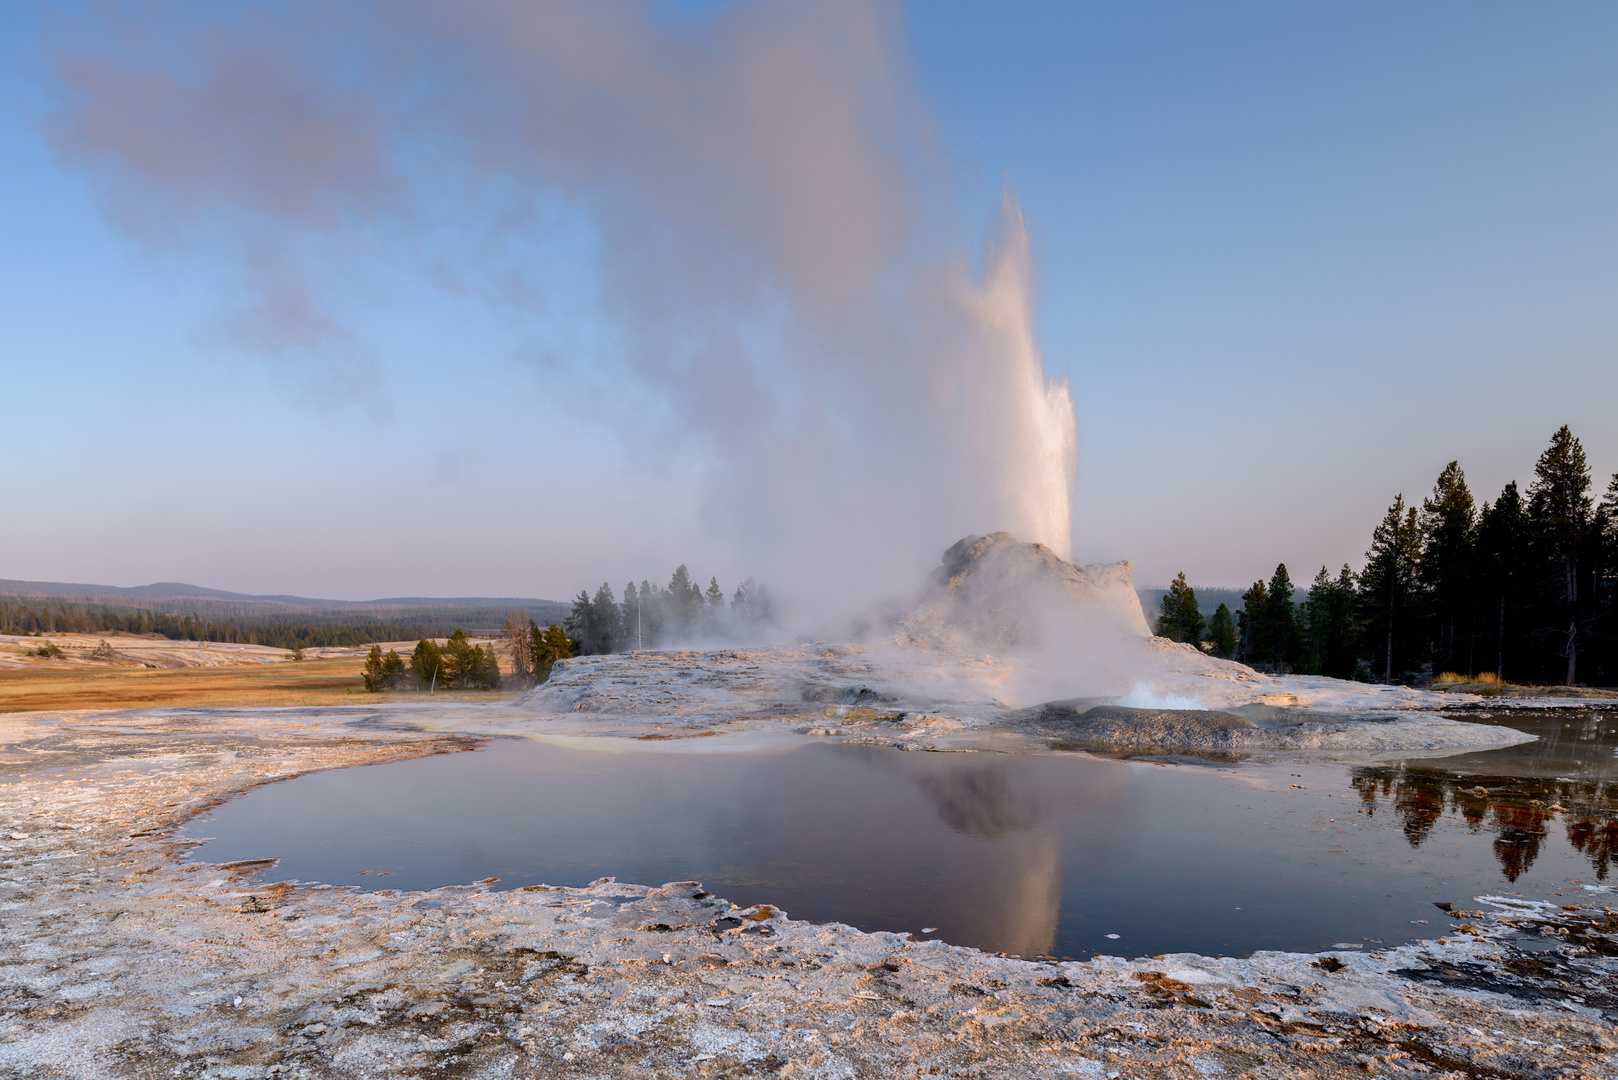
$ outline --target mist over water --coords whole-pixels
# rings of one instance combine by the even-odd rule
[[[91,177],[112,221],[145,249],[218,275],[226,284],[208,340],[273,366],[314,400],[359,399],[386,417],[391,363],[357,295],[403,276],[511,327],[567,408],[599,418],[645,475],[687,461],[709,540],[741,572],[769,581],[799,627],[910,589],[963,534],[1008,530],[1070,558],[1076,436],[1069,384],[1046,377],[1034,330],[1031,243],[1012,193],[981,262],[963,244],[942,153],[910,69],[898,6],[852,2],[737,4],[697,22],[624,0],[587,4],[483,1],[113,5],[59,25],[60,108],[50,127],[59,156]],[[638,568],[606,566],[594,577],[642,576]]]

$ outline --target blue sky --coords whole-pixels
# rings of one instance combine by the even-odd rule
[[[1523,480],[1556,426],[1571,424],[1604,487],[1618,464],[1618,68],[1618,10],[1595,4],[1004,4],[926,3],[903,12],[900,52],[936,154],[932,221],[972,258],[981,258],[1009,181],[1029,225],[1038,285],[1036,326],[1047,373],[1072,379],[1079,438],[1074,547],[1085,561],[1132,558],[1143,586],[1185,570],[1195,585],[1244,585],[1285,559],[1297,580],[1362,556],[1372,526],[1397,491],[1419,499],[1447,461],[1458,457],[1480,499]],[[20,3],[0,13],[0,360],[8,418],[0,577],[131,584],[176,579],[230,589],[356,598],[404,594],[565,596],[604,578],[664,578],[677,560],[724,581],[782,564],[770,541],[724,520],[737,506],[708,496],[715,458],[690,440],[647,448],[634,389],[555,355],[584,355],[622,332],[598,299],[588,192],[537,197],[525,238],[483,258],[475,224],[445,212],[382,228],[355,211],[319,284],[338,298],[352,341],[341,359],[257,351],[226,329],[240,285],[224,243],[163,240],[134,232],[111,210],[117,191],[47,138],[65,97],[53,51],[86,35],[84,8]],[[507,262],[540,300],[526,302],[487,284],[446,288],[445,266],[495,278]],[[653,9],[699,40],[713,15]],[[744,349],[781,347],[756,319],[737,332]]]

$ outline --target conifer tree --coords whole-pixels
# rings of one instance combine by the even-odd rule
[[[688,568],[683,564],[675,570],[668,587],[672,632],[679,637],[687,637],[697,630],[699,614],[702,609],[702,591],[691,581]]]
[[[580,593],[573,599],[570,613],[563,622],[567,631],[572,638],[584,644],[588,653],[588,643],[593,640],[592,623],[594,617],[592,601],[588,591],[581,589]]]
[[[543,683],[548,680],[556,662],[573,657],[574,653],[566,631],[556,623],[552,623],[546,630],[540,631],[537,625],[531,624],[532,659],[531,664],[536,682]]]
[[[379,646],[373,643],[363,669],[362,676],[365,687],[368,692],[378,693],[384,689],[382,678],[383,656]]]
[[[442,679],[443,659],[441,650],[432,640],[423,638],[419,641],[412,654],[411,669],[422,686],[433,690]]]
[[[643,611],[641,609],[640,593],[632,579],[624,588],[621,606],[621,623],[623,627],[623,648],[630,650],[638,650],[645,647]]]
[[[1410,666],[1417,626],[1422,539],[1420,522],[1415,507],[1406,507],[1401,493],[1374,530],[1365,568],[1360,575],[1359,598],[1366,626],[1381,654],[1384,682],[1392,684],[1396,673],[1403,674]]]
[[[1566,657],[1566,683],[1571,686],[1576,680],[1580,613],[1580,558],[1588,544],[1592,513],[1590,494],[1591,477],[1582,445],[1565,424],[1553,435],[1551,443],[1536,462],[1534,483],[1530,489],[1529,511],[1536,535],[1557,580],[1551,591],[1561,599],[1557,622],[1565,634],[1565,643],[1559,651]]]
[[[1263,579],[1255,582],[1243,596],[1243,609],[1237,614],[1238,654],[1242,662],[1252,665],[1263,663],[1269,645],[1264,633],[1266,626],[1263,614],[1267,604],[1267,587]]]
[[[491,642],[486,648],[482,646],[474,646],[472,668],[470,680],[479,689],[493,690],[499,688],[501,679],[494,643]]]
[[[442,651],[442,671],[438,683],[452,687],[461,687],[475,683],[479,661],[476,647],[470,644],[463,629],[457,628],[446,641]]]
[[[1618,682],[1618,601],[1618,473],[1615,473],[1598,508],[1597,537],[1595,547],[1596,564],[1591,573],[1596,620],[1606,628],[1600,680],[1605,686]]]
[[[1160,612],[1157,622],[1157,634],[1170,640],[1198,645],[1201,641],[1204,624],[1193,589],[1188,585],[1183,570],[1177,576],[1160,602]]]
[[[639,594],[644,647],[655,648],[662,641],[665,606],[662,593],[655,589],[646,578],[640,584]]]
[[[612,589],[607,582],[603,582],[592,600],[590,625],[592,636],[587,651],[602,654],[616,651],[623,636],[620,610]]]
[[[1423,501],[1421,513],[1423,544],[1421,585],[1433,616],[1434,671],[1464,669],[1470,674],[1474,665],[1471,653],[1476,517],[1472,496],[1457,462],[1451,461],[1440,474],[1431,497]]]
[[[1296,619],[1296,608],[1292,597],[1294,590],[1285,563],[1280,563],[1267,587],[1265,602],[1260,615],[1264,622],[1264,637],[1268,648],[1267,660],[1278,670],[1288,670],[1297,657],[1299,638]]]
[[[1311,673],[1346,679],[1354,676],[1358,658],[1354,616],[1356,600],[1354,575],[1346,563],[1334,580],[1323,566],[1314,580],[1302,606],[1301,621],[1304,641],[1301,669]]]
[[[704,595],[704,603],[702,618],[706,634],[715,635],[723,633],[723,618],[725,611],[725,602],[723,590],[719,587],[716,577],[711,577],[709,585]]]
[[[1484,643],[1489,646],[1487,660],[1499,678],[1506,679],[1508,672],[1507,655],[1512,657],[1513,674],[1518,657],[1519,624],[1526,601],[1527,567],[1530,546],[1529,525],[1517,484],[1513,481],[1508,483],[1492,506],[1485,502],[1479,513],[1475,549],[1480,611],[1480,629],[1486,628]]]
[[[1212,654],[1221,658],[1231,658],[1235,650],[1237,637],[1235,624],[1228,606],[1222,602],[1218,606],[1208,622],[1208,635],[1212,645]]]

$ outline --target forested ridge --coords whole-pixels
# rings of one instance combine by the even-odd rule
[[[1234,613],[1223,603],[1206,618],[1182,572],[1159,602],[1157,633],[1269,671],[1317,674],[1390,683],[1409,682],[1443,672],[1491,676],[1511,682],[1614,685],[1618,679],[1618,473],[1597,493],[1581,442],[1564,425],[1539,457],[1526,491],[1512,480],[1493,501],[1475,502],[1458,461],[1447,465],[1418,507],[1399,494],[1372,531],[1364,565],[1357,573],[1346,564],[1334,575],[1323,565],[1301,598],[1283,562],[1268,581],[1254,581]]]
[[[361,645],[373,642],[445,637],[458,627],[459,619],[399,622],[323,620],[312,616],[279,616],[216,621],[203,619],[194,614],[180,615],[140,608],[128,609],[63,602],[0,599],[0,634],[101,633],[119,631],[135,634],[156,634],[170,639],[264,645],[288,649]]]

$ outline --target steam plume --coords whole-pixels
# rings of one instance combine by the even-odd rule
[[[64,101],[52,131],[60,156],[93,176],[112,218],[143,244],[223,268],[243,299],[219,324],[238,348],[300,370],[312,385],[367,383],[378,352],[354,318],[351,283],[402,265],[496,318],[515,320],[582,396],[612,386],[623,441],[650,463],[678,451],[708,463],[707,520],[740,562],[803,596],[866,596],[913,577],[961,534],[1007,529],[1069,556],[1075,435],[1068,385],[1045,379],[1032,327],[1030,245],[1014,197],[1005,197],[1003,233],[979,273],[961,250],[931,130],[904,52],[901,10],[885,2],[738,3],[702,23],[672,22],[631,1],[290,2],[109,7],[63,30],[59,69]],[[558,286],[560,260],[590,284],[572,292]],[[611,328],[578,338],[576,325]]]

